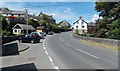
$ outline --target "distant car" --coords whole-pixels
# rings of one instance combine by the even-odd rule
[[[45,37],[42,33],[38,32],[33,32],[30,34],[38,34],[41,38],[42,39],[46,38]]]
[[[51,31],[47,33],[49,34],[47,35],[53,35],[53,32]]]
[[[46,33],[44,32],[39,32],[41,35],[46,36]]]
[[[27,34],[27,35],[20,37],[19,38],[19,42],[22,42],[20,43],[25,42],[32,42],[30,43],[40,42],[40,38],[38,34]]]

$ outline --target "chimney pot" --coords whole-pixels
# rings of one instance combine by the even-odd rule
[[[82,17],[79,18],[82,19]]]

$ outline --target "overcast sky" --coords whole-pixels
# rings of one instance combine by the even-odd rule
[[[95,7],[95,2],[88,2],[90,1],[86,2],[83,1],[79,2],[63,2],[68,0],[58,0],[60,1],[64,1],[62,2],[36,2],[38,1],[30,2],[31,1],[29,0],[29,2],[14,2],[14,0],[11,0],[11,2],[9,2],[6,0],[5,2],[1,1],[0,0],[0,4],[2,7],[6,7],[10,9],[11,10],[24,11],[24,8],[27,8],[30,14],[34,14],[38,15],[41,11],[42,12],[49,15],[53,15],[53,17],[57,20],[55,21],[59,22],[63,20],[65,20],[72,24],[74,21],[78,20],[81,15],[85,21],[89,22],[93,22],[100,17],[97,15],[100,13],[96,12]],[[51,0],[54,1],[56,0]],[[46,0],[48,1],[50,0]],[[34,0],[31,0],[32,1]]]

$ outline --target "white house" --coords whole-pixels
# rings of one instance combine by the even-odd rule
[[[28,33],[30,34],[31,32],[35,31],[35,28],[34,27],[30,25],[21,24],[17,24],[12,28],[13,30],[13,34],[25,34],[27,29],[28,29]]]
[[[85,22],[82,18],[81,16],[78,20],[73,23],[74,24],[73,29],[74,27],[74,33],[77,28],[79,30],[79,34],[83,34],[87,33],[88,27],[87,29],[88,25],[87,22]]]

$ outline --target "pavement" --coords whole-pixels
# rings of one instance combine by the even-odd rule
[[[29,46],[29,47],[30,48],[23,52],[21,52],[17,55],[15,55],[0,57],[0,58],[2,61],[2,66],[1,64],[0,68],[13,68],[20,69],[18,68],[27,69],[57,69],[55,70],[71,69],[73,71],[72,69],[81,69],[83,71],[82,69],[89,69],[87,70],[90,71],[95,71],[91,69],[93,69],[97,70],[98,69],[110,69],[110,70],[104,70],[106,71],[110,71],[113,69],[118,69],[118,52],[113,50],[109,51],[106,51],[110,49],[104,48],[100,48],[102,47],[92,45],[78,40],[76,39],[72,36],[72,32],[64,32],[62,33],[51,35],[47,35],[46,39],[44,41],[43,39],[41,43],[30,44],[32,43],[20,43],[20,45],[24,45]],[[117,71],[116,70],[112,70],[113,71]],[[18,40],[17,42],[19,43]]]

